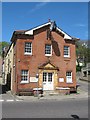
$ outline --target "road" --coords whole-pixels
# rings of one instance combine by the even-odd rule
[[[78,98],[74,99],[69,99],[59,100],[61,101],[57,100],[45,100],[41,99],[36,101],[19,101],[15,98],[9,94],[5,94],[1,95],[2,99],[0,100],[4,100],[2,102],[2,114],[3,118],[72,118],[71,115],[76,115],[80,117],[81,118],[88,118],[88,99],[84,97],[83,98],[83,99]],[[82,81],[78,81],[78,82],[80,85],[80,90],[83,92],[88,92],[88,83]]]
[[[90,82],[82,81],[78,79],[77,82],[80,86],[79,87],[81,91],[88,92],[88,87],[90,84]]]
[[[81,118],[88,118],[88,103],[87,99],[83,98],[85,99],[73,100],[64,100],[62,101],[42,100],[30,102],[21,101],[19,102],[13,101],[15,102],[3,102],[2,105],[2,114],[3,118],[71,118],[71,115],[77,115]]]

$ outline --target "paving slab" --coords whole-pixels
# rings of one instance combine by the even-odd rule
[[[39,97],[29,96],[17,96],[16,95],[17,99],[25,101],[25,100],[29,101],[33,101],[44,100],[65,100],[76,99],[80,99],[84,98],[82,99],[87,98],[88,100],[88,93],[86,92],[81,92],[83,93],[79,93],[67,95],[46,95],[42,97],[38,96]]]

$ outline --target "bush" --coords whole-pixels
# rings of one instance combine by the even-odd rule
[[[76,72],[80,72],[82,67],[80,66],[76,66]]]

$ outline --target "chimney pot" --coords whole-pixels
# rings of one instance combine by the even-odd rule
[[[51,22],[50,18],[49,20],[48,18],[48,22]]]

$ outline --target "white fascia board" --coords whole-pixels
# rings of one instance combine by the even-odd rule
[[[59,28],[57,26],[57,30],[64,34],[64,39],[72,39],[72,37],[67,34]]]
[[[33,35],[33,31],[37,29],[41,28],[47,25],[50,25],[52,23],[50,22],[47,23],[42,25],[30,30],[26,31],[25,34],[32,35]]]
[[[33,35],[33,30],[28,30],[30,31],[25,32],[25,34],[32,35]]]
[[[33,35],[33,31],[37,29],[41,28],[47,25],[50,25],[51,23],[52,22],[48,22],[48,23],[41,25],[33,29],[26,31],[25,34],[32,35]],[[72,37],[67,34],[59,28],[57,26],[57,30],[64,34],[64,39],[72,39]]]

